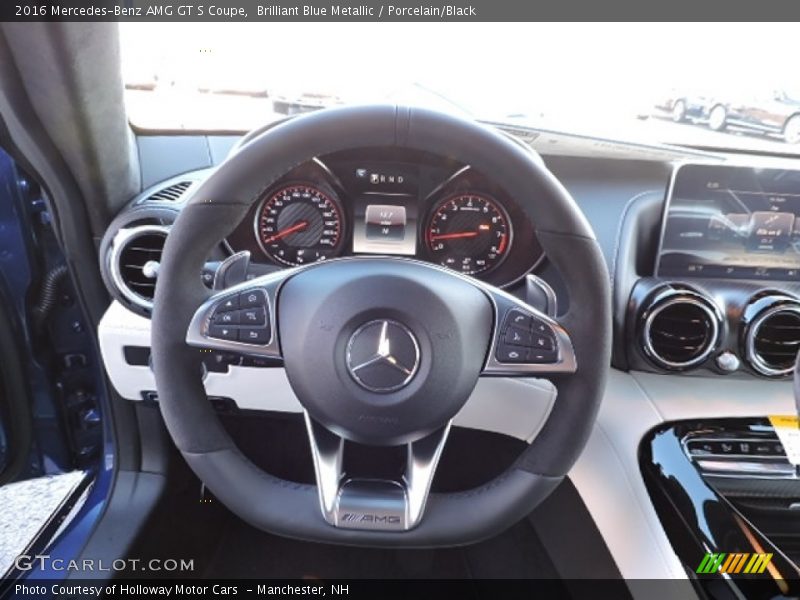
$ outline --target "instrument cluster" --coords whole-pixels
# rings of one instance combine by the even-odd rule
[[[226,240],[231,253],[249,249],[252,261],[270,263],[281,267],[301,265],[343,256],[362,255],[406,256],[439,264],[467,275],[475,276],[497,285],[508,286],[532,270],[542,258],[542,251],[535,236],[533,225],[515,201],[488,177],[465,165],[418,153],[373,150],[343,153],[315,159],[293,170],[264,192],[246,218]]]

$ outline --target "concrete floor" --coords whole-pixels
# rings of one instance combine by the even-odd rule
[[[17,558],[28,546],[59,506],[84,477],[85,473],[80,470],[68,473],[39,478],[8,484],[0,488],[0,576],[7,572]]]

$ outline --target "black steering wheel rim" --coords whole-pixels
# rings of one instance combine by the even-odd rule
[[[601,252],[592,231],[573,199],[538,157],[493,128],[432,111],[391,106],[367,106],[325,110],[284,122],[252,139],[224,162],[194,193],[173,226],[164,249],[152,320],[153,363],[162,413],[173,440],[195,473],[227,507],[257,528],[283,535],[322,542],[378,546],[430,547],[467,544],[494,534],[522,518],[550,493],[575,462],[589,437],[603,393],[611,353],[611,318],[609,278]],[[276,478],[260,470],[241,454],[208,403],[201,379],[198,353],[186,345],[186,332],[195,311],[209,296],[198,275],[209,253],[243,218],[254,201],[282,175],[311,158],[345,149],[398,146],[450,157],[491,175],[514,197],[533,222],[542,248],[563,277],[569,298],[569,311],[558,320],[571,334],[579,369],[574,373],[551,378],[559,394],[549,418],[534,441],[506,472],[482,487],[458,493],[431,494],[422,523],[413,529],[401,532],[351,530],[332,527],[320,515],[316,486],[303,485]]]

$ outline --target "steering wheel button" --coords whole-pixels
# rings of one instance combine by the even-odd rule
[[[265,306],[265,298],[263,292],[256,290],[250,290],[252,291],[242,292],[239,296],[239,303],[242,308],[263,307]]]
[[[215,313],[220,313],[234,310],[239,308],[239,296],[233,296],[228,298],[227,298],[216,307]]]
[[[533,334],[532,339],[531,347],[536,351],[540,351],[544,350],[549,351],[553,350],[555,347],[555,343],[553,339],[548,335],[543,335]]]
[[[223,325],[231,325],[240,323],[240,318],[239,311],[231,311],[229,312],[225,312],[217,313],[213,316],[212,321],[214,324]]]
[[[250,309],[245,309],[238,311],[237,316],[239,320],[237,322],[243,325],[247,325],[255,327],[258,326],[264,326],[266,322],[266,314],[264,308],[254,308]]]
[[[505,333],[504,339],[505,343],[510,345],[530,347],[532,344],[532,334],[527,330],[516,327],[509,327]]]
[[[242,328],[240,331],[239,341],[247,343],[260,344],[266,344],[269,340],[269,330],[265,327],[256,327],[252,328]]]
[[[502,343],[497,347],[496,354],[497,360],[502,363],[528,363],[529,349],[523,347],[510,345]]]
[[[536,335],[548,336],[552,338],[554,334],[550,326],[543,321],[534,317],[532,320],[532,332]]]
[[[519,310],[513,309],[507,313],[505,320],[505,327],[515,327],[521,329],[531,329],[532,317],[529,315]]]
[[[558,353],[556,349],[548,350],[544,350],[532,349],[529,355],[529,360],[526,362],[535,363],[555,363],[558,359]]]
[[[237,329],[226,325],[222,325],[212,324],[209,328],[208,333],[208,337],[218,339],[233,341],[237,341],[239,338]]]

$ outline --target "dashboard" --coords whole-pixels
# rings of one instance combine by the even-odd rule
[[[620,369],[656,373],[786,379],[800,341],[800,173],[793,161],[722,159],[712,154],[694,160],[660,156],[647,159],[545,156],[548,166],[571,193],[593,227],[608,265],[614,298],[615,324],[613,366]],[[273,182],[266,182],[245,218],[235,226],[209,262],[202,276],[210,288],[220,265],[234,255],[247,250],[253,275],[312,262],[359,255],[389,255],[436,263],[499,286],[535,305],[563,312],[570,306],[558,273],[542,254],[533,223],[497,180],[468,166],[443,157],[397,149],[367,148],[312,158]],[[136,196],[109,227],[100,248],[103,276],[112,295],[126,308],[148,318],[162,249],[170,226],[195,188],[211,171],[207,169],[180,171]]]
[[[343,256],[372,255],[406,256],[438,264],[501,286],[511,285],[533,269],[542,258],[542,251],[536,239],[532,224],[513,199],[495,182],[471,168],[445,159],[413,153],[375,149],[315,158],[289,172],[262,192],[247,216],[225,240],[230,253],[248,251],[253,262],[285,267],[301,265]]]

